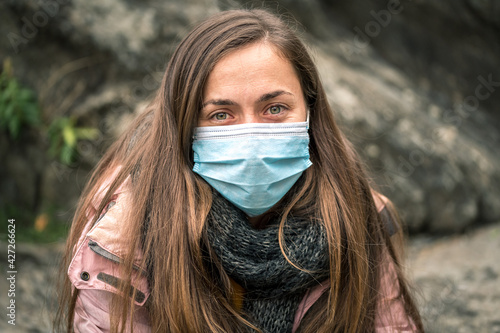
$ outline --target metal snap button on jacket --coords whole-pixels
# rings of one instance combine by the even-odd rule
[[[80,274],[81,279],[85,281],[88,281],[90,278],[90,274],[88,272],[84,271]]]

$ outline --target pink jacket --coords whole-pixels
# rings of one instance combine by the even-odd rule
[[[75,332],[110,332],[109,305],[112,294],[117,292],[116,286],[119,278],[118,265],[126,248],[127,240],[120,235],[120,226],[129,198],[123,185],[115,194],[110,205],[94,226],[87,225],[76,247],[76,251],[68,270],[68,275],[75,289],[79,289],[75,310],[74,323]],[[400,292],[393,261],[387,253],[386,260],[381,279],[380,299],[378,304],[377,315],[375,324],[377,333],[390,332],[416,332],[415,326],[405,313],[403,302],[400,296]],[[146,278],[141,272],[141,268],[137,268],[132,279],[133,285],[137,290],[135,299],[134,332],[151,332],[147,311],[144,305],[150,294]],[[307,291],[296,313],[292,332],[296,331],[303,317],[308,310],[328,287],[330,282],[325,282],[314,287]],[[386,198],[375,197],[380,211],[384,208]],[[102,193],[109,184],[103,184]],[[137,261],[141,258],[138,250]]]

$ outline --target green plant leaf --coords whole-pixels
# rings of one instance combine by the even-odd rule
[[[8,99],[15,99],[15,93],[18,89],[18,86],[16,81],[14,80],[16,79],[13,79],[9,81],[5,90],[5,93]]]
[[[80,128],[75,128],[74,131],[78,140],[93,140],[97,138],[99,134],[100,133],[98,129],[94,128],[86,127],[88,128],[82,127],[78,127]]]
[[[60,154],[61,162],[64,164],[69,165],[71,164],[73,160],[74,150],[73,148],[67,145],[63,145],[62,149],[61,150],[61,156]]]
[[[73,127],[70,126],[72,125],[66,124],[63,128],[62,134],[64,139],[65,145],[66,145],[73,148],[74,147],[76,146],[77,137]]]
[[[30,102],[30,101],[32,98],[33,97],[31,91],[27,89],[20,89],[18,96],[21,101]]]
[[[62,164],[69,165],[74,162],[78,158],[77,145],[80,140],[93,140],[97,138],[100,133],[98,129],[90,127],[77,127],[75,126],[77,119],[73,117],[58,117],[53,119],[47,130],[47,134],[50,144],[49,153],[55,156],[57,156]]]
[[[8,100],[8,96],[4,90],[3,85],[4,84],[0,84],[0,103],[2,103],[2,104],[7,102]]]
[[[39,112],[38,107],[34,104],[27,104],[25,107],[25,115],[26,123],[31,124],[29,125],[34,125],[38,124],[40,120],[39,117]]]
[[[4,71],[0,76],[0,128],[8,132],[13,139],[17,138],[23,127],[36,125],[39,121],[40,113],[34,93],[29,89],[24,88],[15,78],[7,74],[12,72],[8,67],[8,61],[4,63]]]
[[[13,118],[14,115],[15,117],[14,112],[15,105],[14,103],[9,103],[5,109],[4,117],[7,119],[9,119]]]
[[[12,138],[15,139],[18,137],[20,125],[20,119],[16,117],[11,117],[8,125],[9,127],[9,131]]]

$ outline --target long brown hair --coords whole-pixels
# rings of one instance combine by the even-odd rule
[[[422,332],[422,324],[400,269],[400,260],[375,206],[371,190],[356,154],[337,126],[315,66],[302,42],[281,19],[263,10],[236,10],[218,13],[195,27],[182,41],[171,58],[156,97],[147,109],[109,150],[97,166],[82,195],[67,242],[65,256],[62,266],[64,277],[58,322],[71,331],[77,291],[73,292],[66,271],[79,238],[88,222],[88,214],[102,184],[117,167],[122,166],[106,193],[99,202],[91,223],[95,222],[118,187],[131,175],[129,212],[122,231],[129,244],[122,266],[124,280],[122,290],[129,290],[135,252],[141,251],[151,293],[147,305],[153,332],[245,332],[251,324],[232,306],[231,297],[234,291],[229,278],[211,252],[205,238],[204,227],[211,206],[212,194],[210,186],[192,172],[192,133],[198,119],[205,84],[209,74],[218,60],[239,47],[257,42],[268,42],[293,65],[300,80],[310,114],[310,155],[313,163],[293,189],[272,211],[282,216],[281,227],[285,224],[287,214],[311,216],[324,225],[329,243],[331,287],[325,297],[323,307],[314,307],[300,328],[301,332],[373,332],[382,252],[387,249],[396,266],[403,300],[408,314]],[[133,297],[129,302],[116,293],[113,298],[110,314],[113,332],[129,330],[134,314]],[[214,265],[207,265],[206,256]]]

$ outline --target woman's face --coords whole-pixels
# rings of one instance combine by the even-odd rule
[[[267,123],[302,122],[306,120],[306,106],[299,79],[291,63],[278,55],[268,43],[258,42],[233,51],[219,61],[210,74],[204,90],[203,103],[198,122],[198,126],[208,126],[231,125],[247,123]]]

